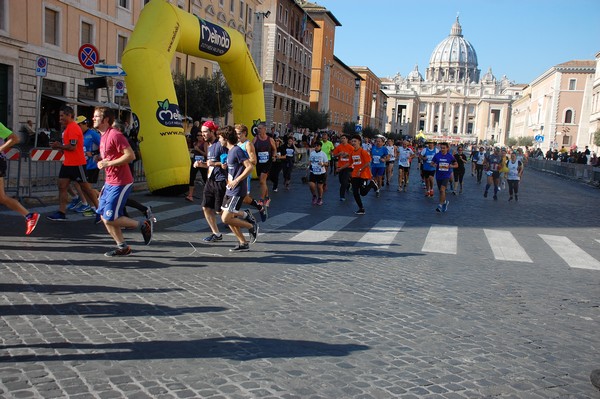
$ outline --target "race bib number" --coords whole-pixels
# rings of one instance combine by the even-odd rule
[[[381,163],[380,159],[381,157],[377,155],[374,155],[373,158],[373,163],[375,164],[379,164]]]
[[[445,162],[440,162],[439,165],[439,170],[442,171],[448,171],[449,169],[449,163]]]
[[[294,149],[290,148],[287,148],[286,151],[286,156],[289,157],[293,157],[294,155]]]
[[[258,162],[261,163],[267,163],[269,160],[269,152],[265,151],[266,152],[259,152],[257,153],[258,157]]]
[[[204,156],[199,155],[195,155],[197,156],[194,156],[194,160],[197,161],[203,162],[204,160]]]
[[[356,165],[360,165],[362,163],[360,155],[353,155],[352,158],[354,167]]]

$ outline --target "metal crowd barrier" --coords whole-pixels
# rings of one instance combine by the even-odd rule
[[[43,204],[42,198],[50,196],[54,197],[58,195],[57,181],[59,173],[64,157],[62,151],[56,150],[49,148],[32,148],[28,153],[16,147],[12,147],[5,155],[7,160],[7,173],[5,179],[5,191],[7,194],[15,197],[20,201],[24,198],[36,199]],[[133,168],[134,183],[144,183],[146,179],[142,161],[140,159],[134,163]],[[104,183],[105,174],[101,171],[95,188],[100,189]]]
[[[588,165],[564,162],[550,160],[529,158],[528,162],[528,166],[534,169],[574,179],[580,180],[600,187],[600,167],[596,167]]]
[[[23,193],[21,189],[22,186],[21,181],[21,151],[17,148],[11,148],[4,154],[7,162],[7,168],[6,175],[4,179],[5,187],[4,187],[6,195],[15,196],[20,202],[23,197]]]

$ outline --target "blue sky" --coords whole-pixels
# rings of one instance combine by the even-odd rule
[[[600,0],[425,0],[310,0],[328,8],[343,25],[336,28],[335,55],[349,66],[367,66],[379,77],[392,76],[399,72],[405,77],[413,68],[416,62],[423,76],[434,47],[448,36],[458,13],[464,36],[475,48],[482,75],[491,67],[494,74],[499,80],[504,74],[512,81],[519,83],[529,83],[552,66],[575,59],[594,59],[596,53],[600,51]]]

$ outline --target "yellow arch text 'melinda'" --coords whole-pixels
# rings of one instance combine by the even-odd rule
[[[152,0],[144,7],[122,57],[122,65],[127,74],[125,79],[132,110],[139,128],[140,147],[149,190],[153,192],[167,192],[178,186],[187,186],[189,182],[190,159],[186,143],[182,120],[171,75],[171,61],[176,51],[210,60],[217,61],[232,93],[234,119],[236,123],[243,123],[251,128],[256,122],[265,120],[265,110],[262,80],[256,68],[244,39],[240,32],[208,22],[184,11],[164,0]]]

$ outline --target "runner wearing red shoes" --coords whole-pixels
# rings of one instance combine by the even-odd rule
[[[12,146],[19,143],[19,137],[1,123],[0,124],[0,204],[4,205],[25,217],[26,225],[26,235],[30,235],[35,228],[40,217],[39,213],[31,213],[16,200],[6,195],[4,178],[6,177],[7,167],[7,162],[4,153],[8,151]]]
[[[433,188],[434,177],[436,169],[431,163],[433,158],[438,152],[433,141],[428,141],[426,147],[421,151],[420,156],[423,162],[422,167],[423,175],[425,182],[426,188],[426,192],[425,197],[434,197]]]

